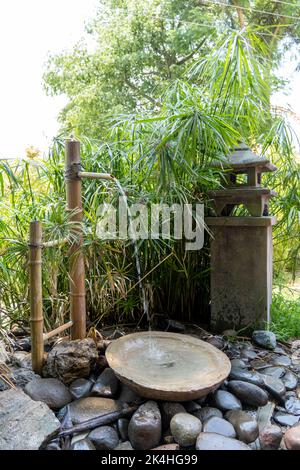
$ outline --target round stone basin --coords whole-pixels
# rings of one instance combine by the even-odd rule
[[[113,369],[120,381],[127,385],[141,396],[148,398],[176,401],[184,401],[199,398],[214,390],[226,379],[230,372],[231,364],[226,355],[213,346],[197,338],[188,335],[166,332],[153,331],[129,334],[114,341],[109,345],[106,351],[106,356],[109,366]]]

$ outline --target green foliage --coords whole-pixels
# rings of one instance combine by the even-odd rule
[[[296,298],[283,293],[282,292],[278,292],[273,294],[272,306],[271,313],[272,322],[270,326],[270,330],[274,332],[279,340],[287,340],[293,338],[300,338],[300,297],[299,293]]]
[[[259,92],[252,86],[264,88],[264,76],[259,77],[260,65],[256,60],[251,60],[247,46],[254,52],[266,53],[265,60],[269,60],[268,74],[276,65],[283,51],[291,41],[298,41],[300,36],[299,23],[288,16],[300,17],[300,7],[296,0],[291,0],[292,5],[261,0],[236,2],[225,7],[206,0],[99,0],[99,8],[96,16],[88,27],[86,40],[76,45],[72,51],[50,57],[44,78],[46,90],[53,94],[66,94],[70,101],[61,114],[61,120],[65,130],[70,131],[96,138],[103,137],[103,129],[107,128],[107,116],[123,113],[142,112],[160,109],[162,104],[161,94],[176,79],[185,77],[186,70],[196,61],[204,59],[216,45],[216,54],[227,54],[224,71],[214,69],[214,61],[221,58],[211,56],[211,68],[206,67],[207,74],[204,78],[216,90],[212,78],[225,81],[220,89],[221,97],[229,91],[235,95],[243,86],[247,87],[249,102],[252,91]],[[251,30],[256,32],[252,39],[255,43],[255,48],[240,35],[230,49],[227,44],[230,39],[224,38],[223,32],[236,34],[240,29],[243,33],[243,21]],[[228,74],[227,67],[231,62],[231,54],[235,61],[235,71],[240,79],[244,71],[240,69],[247,54],[249,67],[248,71],[249,81],[242,85],[240,80],[234,80],[234,87],[230,80],[233,76]],[[248,10],[250,6],[255,9],[270,11],[274,16]],[[247,9],[238,11],[236,3]],[[251,83],[251,75],[255,76],[255,83]],[[275,79],[272,86],[279,86]],[[91,41],[94,47],[88,46]]]

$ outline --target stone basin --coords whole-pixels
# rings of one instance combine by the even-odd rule
[[[206,395],[220,386],[230,373],[231,364],[226,355],[213,346],[197,338],[188,335],[168,332],[153,331],[135,333],[124,336],[112,342],[106,350],[106,356],[109,366],[113,369],[120,381],[127,385],[142,397],[172,401],[184,401],[196,399]]]

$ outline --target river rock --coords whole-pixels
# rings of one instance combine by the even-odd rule
[[[274,333],[269,331],[259,330],[257,330],[253,332],[252,337],[253,342],[257,344],[257,345],[266,349],[272,350],[275,349],[276,345],[276,337]]]
[[[120,435],[121,439],[121,440],[126,441],[128,440],[128,432],[129,420],[125,418],[120,418],[117,423],[118,431]]]
[[[231,360],[231,364],[232,368],[234,367],[242,369],[245,369],[247,367],[245,362],[243,360],[236,358]]]
[[[155,401],[148,401],[140,406],[131,418],[128,429],[129,439],[134,449],[141,450],[146,450],[158,446],[161,438],[162,424],[160,411]]]
[[[233,426],[237,435],[238,439],[248,444],[256,440],[258,436],[259,432],[257,420],[245,412],[241,410],[230,410],[225,415],[226,418]]]
[[[274,355],[272,360],[273,364],[278,365],[276,366],[280,366],[289,367],[291,364],[291,360],[288,356],[284,355]]]
[[[284,383],[286,390],[290,391],[295,389],[297,387],[298,379],[296,375],[289,371],[288,370],[282,378],[282,382]]]
[[[291,428],[285,433],[284,437],[284,441],[285,445],[288,450],[300,450],[300,424]]]
[[[228,389],[235,395],[244,403],[248,405],[256,407],[263,406],[268,402],[268,396],[266,392],[259,387],[253,384],[236,380],[234,380],[229,382]]]
[[[234,438],[236,437],[236,433],[231,423],[222,418],[216,417],[212,417],[208,419],[208,420],[204,422],[202,431],[205,432],[215,433],[223,435],[229,437]]]
[[[222,350],[225,346],[226,343],[225,342],[223,338],[219,336],[213,336],[209,338],[205,341],[207,342],[218,349]]]
[[[31,357],[31,353],[23,351],[15,351],[14,353],[9,355],[9,357],[10,361],[13,366],[17,366],[21,368],[28,369],[32,369]]]
[[[170,443],[172,444],[164,444],[159,446],[152,449],[151,450],[169,451],[176,451],[180,449],[180,447],[179,445],[175,443]]]
[[[176,402],[162,402],[161,407],[162,426],[163,430],[167,430],[170,426],[170,422],[174,415],[178,414],[179,413],[185,413],[186,411],[185,407],[181,404]]]
[[[116,396],[119,386],[119,382],[114,372],[111,368],[106,368],[100,375],[97,380],[92,389],[91,394],[93,396],[112,398]]]
[[[270,367],[262,368],[260,372],[265,375],[269,375],[275,378],[280,378],[285,374],[285,370],[283,367],[279,367],[274,366]]]
[[[219,434],[213,433],[203,433],[201,432],[198,436],[196,442],[196,450],[252,450],[249,446],[242,442],[235,439],[223,436]]]
[[[78,400],[72,402],[68,405],[71,421],[72,419],[73,424],[79,424],[87,420],[104,415],[105,414],[119,410],[119,406],[117,402],[111,399],[98,397],[88,397],[86,398],[82,398]]]
[[[280,402],[283,402],[286,393],[286,389],[283,383],[280,379],[273,377],[269,375],[265,375],[261,374],[262,376],[265,388],[270,394]]]
[[[90,395],[91,390],[93,386],[93,382],[89,380],[83,378],[79,378],[72,382],[69,388],[69,390],[73,398],[73,399],[78,400],[76,399],[84,398]]]
[[[206,406],[208,407],[204,407],[193,414],[195,416],[200,419],[201,422],[203,423],[209,419],[210,418],[215,416],[216,417],[222,418],[223,416],[222,412],[217,408]]]
[[[5,363],[4,364],[9,362],[9,356],[6,350],[5,344],[3,340],[0,340],[0,364],[3,363]]]
[[[11,367],[9,371],[9,377],[16,387],[20,388],[23,390],[27,384],[28,383],[35,379],[37,379],[41,377],[39,375],[34,373],[33,370],[25,368],[15,367]],[[0,391],[10,389],[10,387],[7,383],[0,379]]]
[[[0,450],[37,450],[43,447],[53,434],[60,429],[60,423],[53,413],[45,403],[35,401],[22,391],[18,389],[11,389],[1,392],[0,407]]]
[[[64,384],[69,384],[78,378],[86,378],[90,375],[91,369],[95,363],[98,357],[98,353],[95,343],[92,338],[85,338],[87,339],[61,342],[54,346],[48,355],[46,362],[43,368],[43,376],[48,377],[54,377],[60,379]]]
[[[279,448],[282,438],[283,433],[282,432],[280,427],[276,425],[272,424],[268,424],[260,431],[259,436],[260,445],[262,450],[276,450]]]
[[[94,429],[89,433],[88,437],[95,446],[97,450],[112,450],[118,445],[119,441],[118,435],[116,431],[113,427],[109,426],[101,426]]]
[[[300,421],[300,416],[295,416],[291,414],[284,413],[280,411],[279,411],[275,413],[273,417],[275,421],[279,424],[283,426],[292,426]]]
[[[131,441],[127,441],[123,442],[120,442],[114,449],[114,451],[120,451],[129,450],[133,450],[133,448],[130,442]]]
[[[78,451],[85,451],[96,450],[96,449],[92,442],[88,438],[84,438],[75,442],[75,443],[71,445],[71,450]]]
[[[202,428],[202,424],[200,420],[194,416],[188,413],[178,413],[171,419],[170,426],[171,432],[175,440],[180,446],[184,447],[193,446],[199,433],[200,433]]]
[[[89,430],[85,431],[79,433],[73,434],[71,441],[71,445],[75,444],[77,441],[87,438],[89,433]]]
[[[186,412],[189,413],[193,414],[199,410],[201,409],[201,405],[195,401],[186,401],[188,402],[184,402],[184,407]]]
[[[264,384],[263,377],[262,379],[261,375],[256,372],[249,371],[241,368],[233,367],[232,368],[229,377],[232,380],[239,380],[251,383],[258,386],[263,386]]]
[[[234,395],[231,393],[227,391],[221,390],[217,390],[214,395],[214,399],[215,405],[219,408],[224,411],[235,409],[241,409],[242,407],[240,400]]]
[[[300,399],[298,399],[293,396],[292,396],[288,398],[285,403],[285,408],[288,412],[297,416],[299,416],[300,414]]]
[[[119,397],[118,400],[121,404],[140,404],[143,400],[140,396],[126,385],[125,384],[121,384],[121,392]]]
[[[51,409],[58,410],[72,401],[72,397],[68,389],[60,380],[53,378],[39,378],[30,382],[26,385],[24,390],[33,400],[37,401],[41,401],[47,404]]]

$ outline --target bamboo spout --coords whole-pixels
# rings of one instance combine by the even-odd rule
[[[115,181],[116,178],[112,175],[108,173],[101,173],[89,172],[85,172],[79,171],[78,173],[78,177],[80,178],[99,179],[114,181]]]

